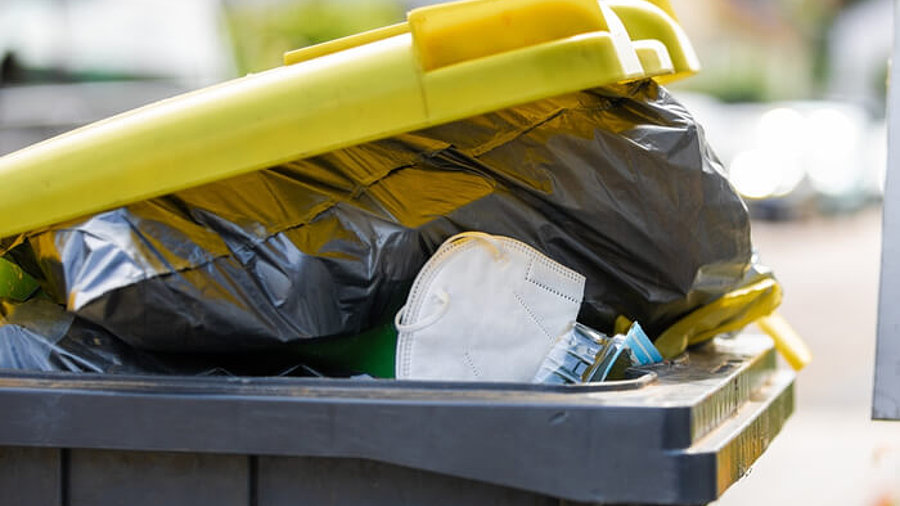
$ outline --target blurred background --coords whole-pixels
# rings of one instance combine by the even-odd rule
[[[737,190],[744,196],[754,219],[753,235],[763,261],[773,267],[786,289],[782,312],[810,344],[817,360],[797,378],[797,412],[748,476],[727,491],[718,505],[781,504],[900,505],[900,423],[870,421],[881,242],[881,204],[886,158],[885,98],[888,63],[893,34],[892,0],[671,0],[705,67],[701,74],[672,86],[672,92],[698,117]],[[78,126],[190,89],[280,65],[282,52],[403,20],[406,11],[430,1],[357,0],[0,0],[0,155]]]

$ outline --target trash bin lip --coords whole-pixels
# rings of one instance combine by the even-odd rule
[[[66,463],[71,451],[89,449],[263,457],[362,459],[494,484],[578,502],[704,504],[717,498],[750,467],[777,434],[794,407],[794,372],[777,368],[772,342],[761,335],[746,335],[689,351],[695,359],[662,364],[654,368],[660,380],[646,389],[614,394],[451,390],[423,390],[414,382],[270,378],[115,376],[69,373],[24,373],[0,369],[0,402],[8,416],[0,417],[0,446],[61,449]],[[609,455],[625,449],[641,458],[610,462]],[[634,489],[632,478],[641,474],[661,478],[647,481],[647,486]],[[219,385],[222,392],[209,395],[192,385]],[[689,397],[671,396],[673,386],[693,391]],[[707,371],[708,379],[694,381],[694,372]],[[262,385],[255,392],[240,385]],[[339,385],[319,388],[317,384]],[[340,385],[361,385],[360,389]]]
[[[0,369],[0,389],[11,388],[23,388],[147,393],[232,395],[297,396],[298,389],[307,390],[314,389],[322,393],[349,389],[363,391],[373,390],[401,392],[405,391],[458,392],[518,392],[578,394],[638,390],[658,380],[657,372],[644,368],[631,368],[626,371],[629,379],[577,385],[557,385],[505,382],[450,382],[382,379],[280,377],[196,376],[111,374],[59,372],[43,372]]]

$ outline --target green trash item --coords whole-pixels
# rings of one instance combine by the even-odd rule
[[[300,356],[312,365],[329,368],[334,367],[355,372],[368,374],[377,378],[386,378],[393,379],[395,375],[395,354],[397,339],[397,332],[392,322],[388,322],[356,335],[340,338],[316,340],[299,344],[297,350]]]
[[[30,276],[17,266],[0,257],[0,298],[7,298],[19,301],[24,301],[34,293],[38,288],[38,283]]]

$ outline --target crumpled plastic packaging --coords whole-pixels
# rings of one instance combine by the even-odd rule
[[[762,274],[752,267],[749,219],[744,204],[727,181],[698,124],[670,94],[651,80],[565,95],[316,156],[150,200],[7,239],[0,250],[41,281],[45,290],[69,311],[139,349],[172,352],[226,353],[280,349],[301,342],[356,334],[393,319],[420,268],[447,237],[473,229],[519,239],[588,278],[579,322],[609,333],[618,314],[640,321],[651,338],[686,314]]]

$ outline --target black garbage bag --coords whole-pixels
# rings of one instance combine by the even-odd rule
[[[45,289],[74,313],[141,349],[183,352],[230,352],[279,348],[291,343],[355,334],[390,320],[403,302],[418,270],[447,237],[469,229],[518,238],[588,277],[580,321],[599,330],[610,330],[618,314],[641,322],[651,338],[684,315],[742,284],[752,271],[749,220],[744,204],[728,183],[699,126],[678,102],[651,80],[561,96],[304,159],[91,216],[7,240],[7,255],[41,280]]]
[[[63,307],[42,297],[36,297],[26,301],[17,301],[0,298],[0,370],[113,374],[140,374],[208,376],[292,376],[296,377],[349,376],[355,372],[347,369],[315,369],[304,363],[307,359],[296,354],[275,353],[235,354],[203,354],[151,352],[134,348],[102,328],[66,311]]]
[[[133,349],[104,330],[65,311],[61,306],[42,298],[35,298],[28,301],[22,302],[0,299],[0,369],[106,373],[153,373],[169,374],[177,371],[157,361],[148,353]]]

